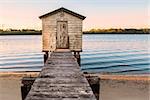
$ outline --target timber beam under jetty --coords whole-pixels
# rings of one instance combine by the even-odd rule
[[[87,80],[81,71],[76,59],[70,51],[55,51],[50,54],[50,56],[46,62],[39,75],[35,80],[25,100],[96,100],[95,96]]]

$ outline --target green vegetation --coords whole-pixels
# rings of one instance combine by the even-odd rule
[[[82,33],[87,34],[150,34],[150,29],[92,29],[88,31],[85,31]],[[18,29],[10,29],[4,30],[0,29],[0,35],[41,35],[42,34],[42,30],[28,29],[20,29],[22,30]]]
[[[92,29],[88,31],[83,32],[86,34],[149,34],[150,33],[150,29]]]
[[[41,35],[42,33],[42,31],[41,30],[27,29],[21,29],[23,30],[17,29],[10,29],[3,31],[5,30],[0,29],[0,35]]]

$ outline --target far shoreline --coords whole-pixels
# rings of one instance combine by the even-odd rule
[[[150,33],[95,33],[83,32],[83,35],[137,35],[135,34],[140,35],[149,35]],[[14,35],[42,35],[42,33],[23,33],[19,32],[21,33],[17,33],[11,32],[13,33],[0,33],[0,36],[4,36],[8,35],[6,36],[11,35],[9,36]]]
[[[123,28],[125,29],[119,28],[120,29],[114,28],[103,29],[97,28],[99,29],[92,28],[94,29],[86,30],[82,30],[84,31],[80,30],[84,33],[82,34],[124,34],[122,35],[127,34],[150,34],[150,28],[143,28],[139,29],[133,28]],[[7,30],[0,29],[0,35],[42,35],[42,30],[30,29],[15,29],[9,28],[11,29],[5,29]]]

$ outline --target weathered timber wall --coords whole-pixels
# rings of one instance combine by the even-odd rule
[[[69,49],[72,51],[81,51],[82,49],[82,19],[80,19],[76,17],[64,12],[64,16],[61,16],[61,13],[63,12],[59,12],[53,15],[42,18],[42,29],[43,45],[43,51],[54,51],[56,48],[56,42],[57,26],[57,21],[67,21],[68,25],[68,29],[69,43]]]

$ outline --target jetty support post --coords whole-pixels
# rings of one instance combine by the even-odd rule
[[[49,55],[48,51],[45,51],[44,54],[44,64],[47,60]]]
[[[80,56],[80,52],[74,51],[74,57],[76,58],[79,65],[80,67],[81,63],[80,58],[81,60]]]
[[[22,100],[25,100],[26,97],[31,88],[31,87],[33,84],[36,78],[37,77],[23,77],[23,79],[21,81],[22,85],[21,86],[21,90]]]
[[[96,75],[89,74],[85,72],[84,75],[88,81],[89,85],[90,83],[90,87],[91,87],[94,94],[97,100],[99,100],[100,96],[99,98],[100,94],[100,77]]]

